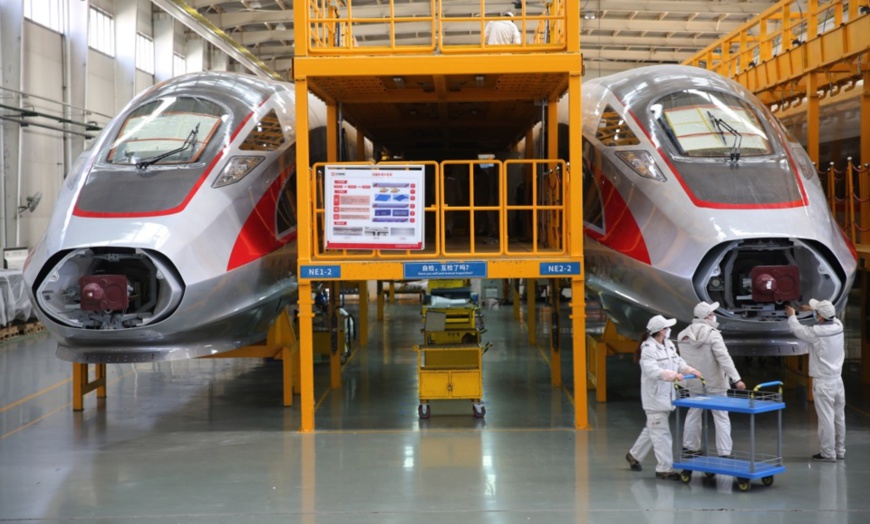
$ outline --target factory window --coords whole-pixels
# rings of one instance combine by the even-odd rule
[[[94,8],[90,8],[89,19],[89,24],[88,43],[90,47],[111,57],[115,57],[115,28],[113,18],[108,14]]]
[[[689,89],[665,95],[650,106],[653,115],[679,150],[680,154],[691,157],[707,157],[760,156],[772,154],[772,148],[764,128],[750,104],[731,94],[699,89]]]
[[[286,141],[283,133],[281,124],[275,111],[271,110],[266,116],[261,119],[240,146],[240,150],[255,151],[273,151],[277,149]]]
[[[25,18],[59,33],[64,33],[66,16],[65,15],[66,2],[63,0],[24,0],[23,7],[23,13]]]
[[[149,37],[140,33],[141,34],[137,34],[136,53],[136,67],[141,70],[149,74],[154,74],[154,41]]]
[[[639,144],[639,140],[620,114],[608,105],[605,109],[598,126],[596,133],[596,137],[606,146],[610,147]]]
[[[186,57],[179,54],[175,53],[173,57],[173,76],[177,76],[186,73]]]

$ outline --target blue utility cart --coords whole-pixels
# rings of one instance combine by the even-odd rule
[[[703,410],[702,415],[703,427],[702,448],[699,453],[683,449],[673,467],[681,471],[681,480],[685,483],[690,483],[693,470],[703,472],[709,478],[719,474],[736,477],[738,489],[745,492],[751,488],[751,480],[760,478],[764,486],[773,485],[774,475],[785,472],[782,459],[782,411],[785,407],[782,397],[782,381],[761,383],[752,390],[734,390],[712,391],[704,385],[700,388],[677,388],[678,398],[672,402],[676,407],[676,442],[679,447],[682,443],[680,415],[681,408],[699,408]],[[709,454],[708,441],[708,410],[719,410],[750,415],[749,451],[732,451],[731,455],[724,457]],[[777,416],[776,455],[758,453],[756,448],[755,421],[756,414],[775,412]],[[762,391],[761,388],[779,386],[778,391]],[[694,378],[691,374],[685,378]]]

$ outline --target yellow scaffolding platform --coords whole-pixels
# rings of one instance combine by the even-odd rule
[[[580,90],[582,67],[579,2],[564,0],[544,1],[540,14],[522,6],[511,20],[527,38],[518,44],[495,46],[484,41],[486,24],[506,20],[499,5],[481,0],[478,16],[458,16],[438,0],[421,1],[413,16],[397,16],[391,6],[386,17],[367,18],[354,9],[353,1],[310,0],[294,9],[295,51],[293,74],[296,91],[296,128],[309,129],[309,93],[325,101],[327,113],[326,162],[297,178],[301,402],[301,432],[314,430],[312,303],[309,299],[313,283],[322,280],[409,280],[409,267],[425,262],[431,268],[475,267],[481,274],[443,276],[439,278],[567,278],[571,284],[572,332],[585,333],[584,288],[582,269],[582,189],[579,176],[574,184],[568,165],[581,165],[581,131]],[[339,116],[357,130],[357,158],[362,157],[364,137],[411,166],[424,166],[428,191],[424,210],[428,239],[420,251],[325,249],[323,167],[342,163],[338,152]],[[580,385],[575,387],[575,428],[587,428],[585,339],[574,337],[574,374]],[[549,137],[558,137],[558,102],[565,95],[569,104],[569,158],[558,159],[558,139],[547,140],[545,150],[536,150],[536,125]],[[525,140],[524,159],[478,159],[478,153],[502,151]],[[311,166],[308,133],[297,133],[296,166]],[[400,45],[395,38],[397,27],[411,23],[423,36],[415,42]],[[444,194],[449,176],[455,176],[468,198],[465,202],[449,201]],[[521,201],[514,201],[510,178],[522,180],[524,189]],[[467,236],[460,238],[445,226],[452,221],[460,224]],[[492,170],[488,189],[481,189],[481,169]],[[483,353],[479,344],[459,351]],[[455,40],[458,31],[479,36]],[[488,225],[486,236],[476,229]]]

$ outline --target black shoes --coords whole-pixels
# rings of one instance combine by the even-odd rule
[[[681,453],[682,457],[698,457],[702,456],[702,454],[700,450],[692,450],[688,448],[684,447],[683,446]]]
[[[670,472],[656,472],[656,479],[669,480],[680,480],[680,474],[671,470]]]
[[[642,471],[642,465],[629,453],[625,455],[626,460],[629,464],[631,471]]]
[[[820,453],[819,453],[812,456],[812,460],[822,462],[827,462],[831,463],[836,462],[836,458],[826,457],[824,456]]]

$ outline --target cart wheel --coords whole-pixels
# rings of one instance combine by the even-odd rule
[[[478,403],[474,403],[473,406],[473,414],[475,418],[482,418],[486,415],[486,411],[485,407]]]
[[[686,484],[690,483],[692,476],[692,472],[689,470],[683,470],[680,475],[680,478],[682,482]]]
[[[743,492],[748,492],[750,489],[751,484],[749,479],[742,478],[738,478],[737,481],[737,485],[739,490]]]
[[[706,478],[710,479],[715,477],[715,473],[709,472],[705,472],[705,474]]]
[[[430,410],[430,406],[427,404],[420,404],[418,407],[418,413],[420,418],[423,419],[427,419],[429,418],[431,413]]]
[[[763,486],[771,486],[774,482],[774,477],[772,476],[766,476],[761,478]]]

